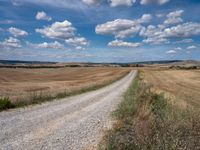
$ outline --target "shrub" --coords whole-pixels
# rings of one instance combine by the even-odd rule
[[[0,111],[6,109],[13,108],[14,106],[11,102],[9,98],[8,97],[6,98],[1,98],[0,101]]]

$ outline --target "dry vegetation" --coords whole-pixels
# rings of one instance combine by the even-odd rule
[[[43,94],[49,94],[54,95],[65,91],[66,96],[68,92],[78,91],[82,89],[94,86],[101,85],[116,79],[122,76],[130,70],[126,68],[102,67],[96,67],[90,68],[92,67],[84,68],[80,67],[72,68],[58,68],[57,69],[53,68],[43,69],[27,69],[19,68],[15,69],[3,68],[0,69],[0,98],[9,97],[12,102],[28,100],[32,97]],[[64,95],[60,95],[59,97],[63,97]]]
[[[200,149],[200,113],[199,109],[200,99],[200,84],[199,71],[192,70],[188,71],[184,70],[172,70],[156,68],[141,68],[139,77],[133,83],[124,95],[124,99],[117,109],[114,113],[116,120],[116,122],[111,130],[107,131],[105,136],[99,146],[100,149],[111,150],[141,150],[139,149],[148,150],[175,150],[180,149],[195,150]],[[182,105],[175,105],[178,104],[184,104],[190,107],[177,107]]]
[[[182,106],[183,107],[190,106],[198,108],[200,107],[200,70],[168,70],[150,69],[146,68],[141,70],[144,72],[144,78],[146,82],[153,85],[154,89],[158,92],[164,92],[167,97],[171,99],[175,103]]]

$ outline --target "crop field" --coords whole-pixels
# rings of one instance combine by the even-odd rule
[[[123,100],[116,111],[114,111],[115,121],[113,128],[107,131],[103,139],[99,145],[99,149],[112,150],[137,149],[200,149],[200,123],[199,119],[200,115],[199,109],[200,103],[200,70],[179,70],[169,69],[157,66],[152,67],[146,67],[140,68],[140,72],[137,77],[124,95]]]
[[[150,69],[146,68],[148,69],[142,69],[144,74],[144,77],[145,81],[153,85],[154,89],[158,92],[164,92],[166,96],[173,100],[173,102],[184,107],[191,106],[199,108],[200,106],[200,71],[198,70],[168,70]]]
[[[56,94],[65,91],[69,92],[78,90],[86,87],[90,87],[96,85],[103,84],[110,81],[118,78],[123,75],[131,69],[124,68],[104,67],[92,67],[84,68],[80,67],[72,68],[68,67],[66,68],[60,68],[54,69],[56,68],[40,69],[23,69],[17,68],[19,69],[1,68],[0,71],[0,98],[9,97],[13,102],[22,100],[20,99],[25,99],[32,95],[36,93],[45,93]]]

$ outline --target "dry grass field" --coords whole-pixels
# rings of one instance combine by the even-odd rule
[[[200,113],[199,109],[200,105],[200,70],[174,70],[154,65],[154,66],[140,68],[140,72],[137,78],[133,82],[132,84],[124,95],[123,100],[116,111],[113,113],[116,119],[116,121],[112,129],[107,131],[102,141],[99,145],[99,149],[110,150],[139,149],[168,149],[172,150],[181,149],[195,150],[200,149]]]
[[[153,85],[154,89],[158,92],[164,92],[166,96],[172,99],[175,103],[180,105],[183,106],[191,106],[199,108],[200,106],[200,70],[181,70],[153,69],[146,68],[141,70],[144,72],[144,77],[145,81]]]
[[[69,68],[47,69],[14,69],[4,68],[0,69],[0,98],[9,97],[13,102],[22,99],[26,98],[33,93],[38,92],[45,92],[53,94],[57,94],[58,92],[78,90],[87,87],[91,87],[91,86],[100,84],[116,79],[126,73],[129,69],[125,68],[103,67],[93,67],[83,68],[81,67],[73,68]]]

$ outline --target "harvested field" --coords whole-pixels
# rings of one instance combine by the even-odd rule
[[[4,68],[0,69],[0,98],[9,97],[13,101],[20,101],[20,99],[25,99],[29,96],[35,93],[41,93],[56,94],[65,91],[69,92],[78,90],[86,87],[90,87],[94,85],[102,84],[118,78],[131,69],[124,68],[104,67],[98,67],[86,68],[78,67],[76,68],[62,68],[54,69],[56,68],[48,69],[14,69]]]
[[[153,85],[153,86],[157,92],[163,92],[167,95],[166,96],[171,98],[175,103],[181,105],[181,107],[184,106],[191,106],[199,108],[200,106],[200,71],[198,70],[164,70],[154,69],[150,69],[146,68],[148,69],[143,69],[145,81]]]

